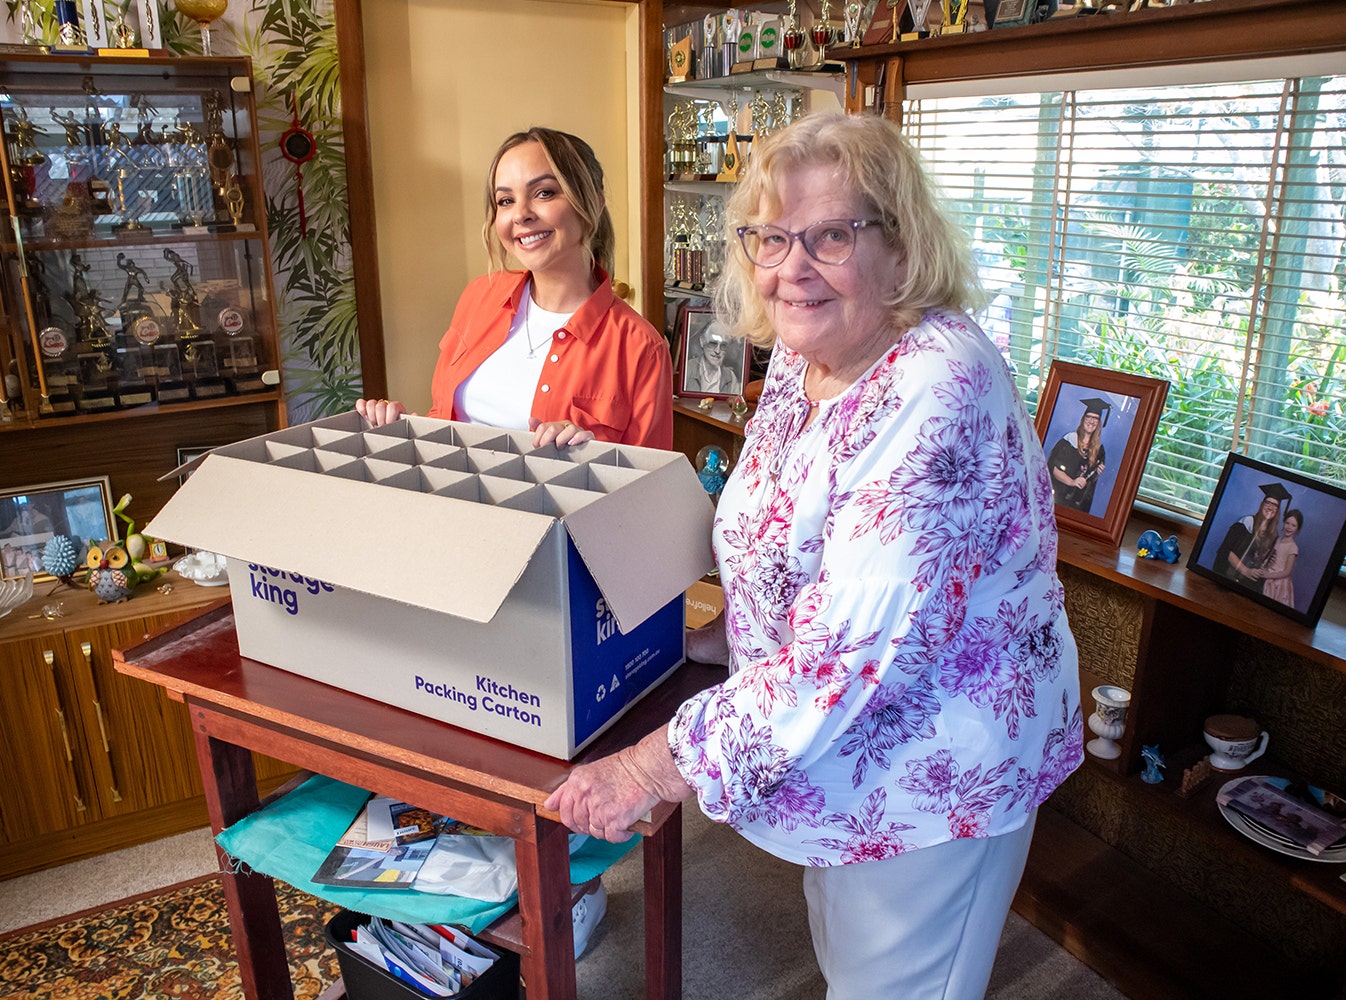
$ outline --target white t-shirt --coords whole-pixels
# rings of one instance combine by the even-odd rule
[[[527,429],[537,385],[547,358],[554,333],[569,321],[574,312],[558,313],[542,309],[534,303],[529,282],[505,342],[459,385],[455,393],[455,412],[468,422],[513,429]]]

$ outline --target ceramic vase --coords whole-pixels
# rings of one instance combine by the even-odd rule
[[[1131,697],[1130,692],[1113,685],[1101,685],[1093,689],[1092,694],[1096,704],[1096,711],[1088,718],[1088,725],[1097,738],[1088,742],[1086,748],[1089,753],[1101,759],[1111,760],[1119,757],[1121,752],[1117,741],[1123,733],[1125,716]]]

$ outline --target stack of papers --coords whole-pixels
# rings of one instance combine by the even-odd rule
[[[469,985],[498,959],[498,955],[463,932],[446,925],[415,925],[373,917],[368,924],[355,928],[354,940],[345,945],[369,962],[431,996],[453,996]]]
[[[311,880],[316,883],[363,888],[409,888],[413,884],[447,819],[426,810],[382,796],[373,796],[329,854]]]

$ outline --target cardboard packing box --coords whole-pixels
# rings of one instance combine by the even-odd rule
[[[683,661],[684,590],[710,568],[711,503],[682,454],[592,442],[577,448],[533,450],[532,434],[411,416],[374,430],[352,412],[215,449],[196,463],[192,475],[144,530],[151,536],[226,555],[240,649],[245,656],[547,755],[570,759]]]

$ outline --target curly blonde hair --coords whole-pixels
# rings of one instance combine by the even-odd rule
[[[583,251],[591,266],[595,263],[610,275],[613,269],[615,230],[605,201],[603,169],[589,144],[575,135],[543,127],[535,126],[509,136],[497,149],[487,173],[485,196],[486,215],[482,234],[491,270],[505,270],[507,253],[495,230],[498,207],[496,203],[495,183],[498,164],[506,152],[527,142],[536,142],[541,146],[565,197],[580,219]]]
[[[936,307],[970,312],[984,300],[965,237],[940,204],[940,197],[914,148],[895,125],[876,115],[849,115],[822,113],[808,115],[765,140],[753,152],[746,176],[729,200],[726,210],[727,239],[732,246],[716,290],[716,310],[729,327],[758,346],[770,345],[775,339],[764,301],[754,286],[754,267],[740,247],[735,230],[742,225],[770,221],[780,215],[779,183],[785,174],[810,166],[834,166],[840,186],[854,192],[865,205],[865,212],[881,221],[883,239],[899,256],[892,287],[882,291],[895,330],[903,331],[918,323],[925,312]]]

